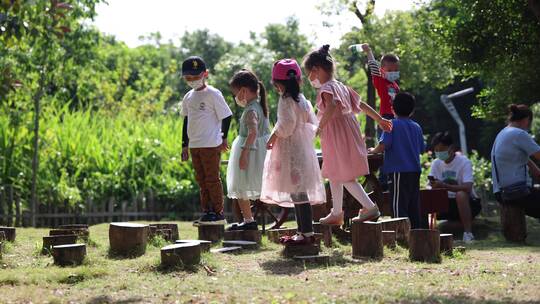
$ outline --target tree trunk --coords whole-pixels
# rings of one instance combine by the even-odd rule
[[[410,229],[409,248],[409,256],[412,261],[435,262],[441,262],[440,251],[440,234],[438,230],[424,229]]]
[[[15,218],[15,227],[20,227],[21,225],[21,206],[20,197],[17,195],[15,199],[15,207],[16,211]]]
[[[383,230],[392,231],[396,231],[396,240],[399,245],[403,247],[407,248],[409,244],[409,240],[410,222],[408,218],[394,218],[380,221],[383,226]]]
[[[148,225],[133,223],[111,223],[109,229],[109,234],[110,248],[112,253],[124,256],[139,256],[145,254],[148,236]]]
[[[194,243],[199,243],[202,252],[209,252],[212,244],[212,242],[204,240],[176,240],[176,243],[179,244],[187,243],[191,243],[196,242]]]
[[[53,236],[44,236],[43,239],[42,254],[46,254],[50,253],[53,246],[61,245],[74,244],[76,243],[77,239],[77,235],[57,235]]]
[[[540,21],[540,0],[530,0],[528,1],[529,7],[533,12],[539,21]]]
[[[222,243],[224,247],[234,247],[239,246],[243,248],[243,249],[247,249],[254,250],[259,248],[259,243],[251,241],[239,240],[224,240]]]
[[[16,228],[12,227],[0,227],[0,231],[4,232],[5,236],[5,239],[10,242],[14,242],[16,238]]]
[[[199,243],[193,242],[192,243],[174,244],[166,246],[161,249],[161,262],[162,266],[167,267],[182,265],[194,265],[199,263],[201,258],[201,248]]]
[[[171,234],[172,240],[173,242],[177,240],[179,240],[179,235],[178,226],[177,224],[169,223],[154,223],[156,224],[151,224],[148,226],[152,227],[156,227],[157,230],[162,229],[167,229],[171,230]]]
[[[259,244],[261,243],[262,239],[262,234],[260,230],[246,230],[244,231],[226,231],[224,234],[224,240],[239,240],[255,242]]]
[[[383,237],[383,245],[389,248],[395,248],[396,246],[396,232],[394,231],[390,231],[384,230],[386,231],[382,231]]]
[[[279,229],[271,229],[267,231],[267,236],[269,240],[275,243],[279,243],[280,241],[279,242],[280,237],[285,236],[292,236],[297,233],[297,229],[293,228],[281,228]]]
[[[448,254],[446,255],[451,255],[453,251],[453,234],[440,234],[440,249],[441,253]]]
[[[316,243],[311,244],[300,245],[292,244],[285,244],[282,254],[285,257],[289,258],[293,258],[297,256],[309,256],[318,255],[320,251],[320,245]]]
[[[224,225],[199,225],[198,228],[198,238],[201,240],[205,240],[213,242],[217,242],[223,238],[224,234]]]
[[[377,222],[352,222],[352,258],[374,258],[379,259],[383,257],[383,247],[382,224]]]
[[[7,226],[13,226],[13,216],[14,216],[13,212],[13,208],[14,194],[13,187],[12,185],[8,185],[7,188],[7,209],[8,213]]]
[[[60,245],[52,247],[52,254],[54,259],[54,263],[61,266],[78,265],[82,264],[86,255],[86,244],[69,244],[67,245]]]
[[[506,240],[510,242],[520,243],[524,243],[527,235],[527,227],[524,208],[511,204],[505,203],[501,205],[501,222],[502,226],[503,234]]]

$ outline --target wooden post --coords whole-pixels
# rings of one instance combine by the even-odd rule
[[[199,244],[201,248],[201,252],[209,252],[211,247],[212,242],[204,240],[176,240],[177,245],[178,244],[187,243],[194,243],[192,242],[199,243]]]
[[[174,244],[166,246],[161,249],[161,262],[162,266],[167,267],[175,266],[180,265],[194,265],[200,262],[201,255],[201,251],[200,244],[195,242],[187,243]]]
[[[364,223],[356,222],[352,222],[352,257],[356,259],[359,258],[383,258],[383,249],[382,224],[378,222],[367,222],[362,222]]]
[[[404,218],[394,218],[380,221],[382,224],[383,230],[388,231],[396,231],[396,240],[399,245],[403,247],[407,248],[409,244],[409,240],[410,222],[408,218],[402,217]]]
[[[396,248],[396,232],[394,231],[388,231],[384,230],[382,231],[383,239],[383,245],[389,248]]]
[[[527,235],[527,228],[525,216],[525,212],[523,208],[513,204],[503,203],[501,206],[500,216],[501,216],[502,231],[504,236],[507,241],[517,243],[524,243]]]
[[[262,239],[262,234],[260,230],[238,230],[236,231],[225,231],[224,234],[224,240],[239,240],[255,242],[259,244],[261,243]]]
[[[441,262],[440,251],[440,234],[438,230],[424,229],[410,229],[409,248],[409,257],[412,261],[435,262]]]
[[[10,242],[14,242],[16,238],[16,228],[12,227],[0,227],[0,231],[4,232],[5,236],[5,239]]]
[[[223,238],[224,234],[224,225],[203,225],[199,224],[198,229],[198,236],[200,240],[207,240],[213,242],[217,242]]]
[[[86,255],[86,244],[68,244],[66,245],[60,245],[52,247],[52,254],[54,259],[54,263],[61,266],[75,265],[79,265],[83,262]]]
[[[109,234],[110,248],[112,253],[124,256],[139,256],[145,254],[148,236],[148,225],[133,223],[111,223],[109,229]]]
[[[453,251],[453,235],[451,234],[440,234],[440,249],[441,253],[448,254],[446,255],[451,255]]]
[[[77,235],[71,235],[64,235],[48,236],[44,236],[43,239],[42,254],[46,254],[50,253],[52,245],[53,246],[72,244],[75,244],[77,241]]]

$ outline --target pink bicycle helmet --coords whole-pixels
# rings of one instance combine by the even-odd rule
[[[276,62],[275,61],[272,71],[272,79],[277,80],[282,80],[295,79],[300,80],[302,75],[301,69],[299,65],[296,60],[292,59],[282,59]]]

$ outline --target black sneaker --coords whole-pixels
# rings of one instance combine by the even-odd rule
[[[209,216],[207,218],[203,217],[199,222],[199,224],[210,225],[224,225],[227,223],[223,214],[217,214],[213,212],[209,212],[207,215]]]
[[[233,224],[226,230],[231,231],[237,231],[258,230],[258,226],[256,221],[252,221],[254,222],[247,223],[243,222],[238,224],[238,223]]]
[[[201,223],[202,222],[207,222],[210,218],[210,212],[206,212],[205,214],[198,219],[193,222],[194,225],[197,225]]]

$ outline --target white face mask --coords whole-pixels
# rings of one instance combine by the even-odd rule
[[[238,93],[235,97],[235,100],[237,104],[241,107],[245,107],[247,105],[247,101],[244,95],[244,98],[242,99],[239,98],[239,94]]]
[[[204,85],[204,78],[200,78],[202,79],[191,81],[187,81],[188,87],[189,85],[192,89],[196,90],[200,88]]]
[[[400,78],[400,73],[399,71],[395,71],[393,72],[387,72],[385,73],[385,77],[388,81],[393,82]]]
[[[310,84],[315,88],[318,89],[322,87],[322,85],[317,77],[315,80],[310,80]]]

